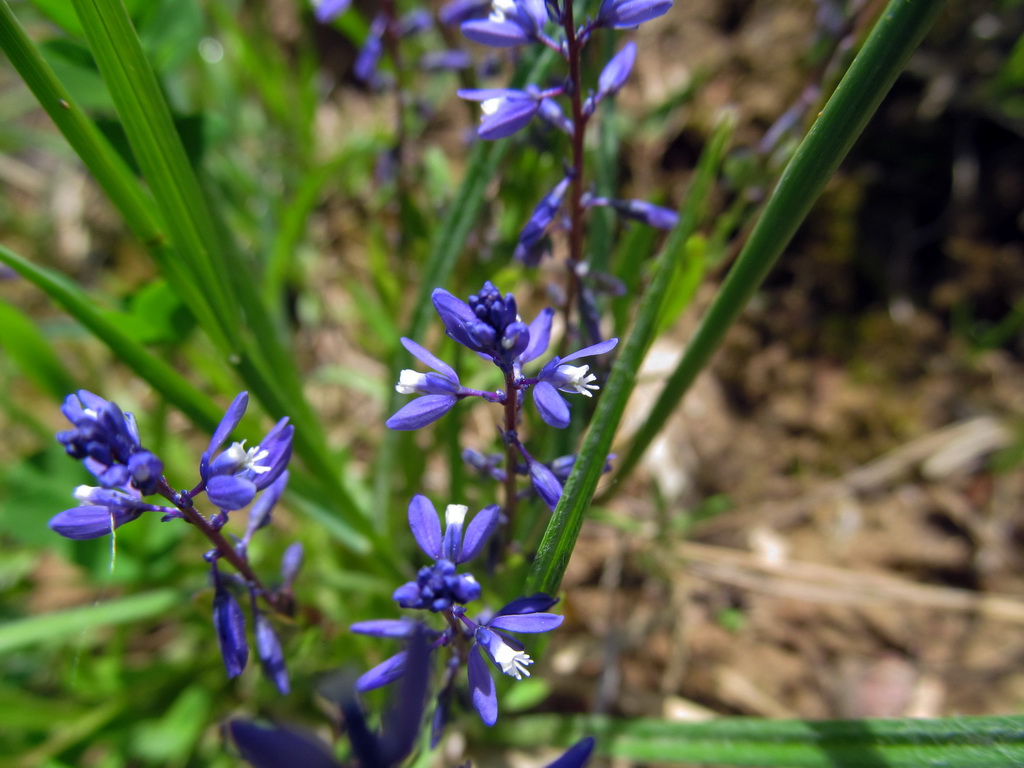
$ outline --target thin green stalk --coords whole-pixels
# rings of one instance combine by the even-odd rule
[[[0,0],[0,45],[23,80],[110,199],[121,212],[129,226],[147,249],[168,280],[218,345],[224,347],[227,343],[215,322],[215,318],[197,286],[192,282],[179,257],[169,244],[152,198],[139,183],[130,168],[86,115],[72,95],[65,89],[25,32],[5,0]]]
[[[230,287],[226,267],[218,252],[219,241],[210,211],[175,127],[169,108],[124,6],[117,0],[72,0],[100,72],[111,94],[134,156],[152,192],[172,243],[206,298],[217,320],[220,332],[228,343],[227,354],[237,353],[241,344],[238,308]]]
[[[656,403],[621,462],[616,477],[620,480],[629,474],[721,342],[726,333],[783,252],[828,181],[869,120],[944,5],[944,0],[892,0],[875,26],[866,43],[791,160],[749,238]]]
[[[720,123],[699,162],[694,181],[680,214],[679,223],[669,236],[654,276],[639,303],[640,307],[632,330],[624,345],[605,385],[576,462],[546,530],[527,580],[527,594],[538,591],[553,595],[557,592],[605,463],[615,433],[634,385],[637,372],[653,340],[665,297],[676,269],[676,263],[685,251],[685,243],[696,230],[723,152],[733,130],[733,121],[727,118]]]
[[[501,721],[495,730],[502,743],[511,746],[555,745],[566,746],[587,734],[596,737],[600,754],[634,762],[718,766],[747,766],[805,768],[1016,768],[1024,763],[1024,716],[926,719],[820,721],[732,718],[700,723],[686,723],[644,719],[630,720],[602,717],[539,715]]]

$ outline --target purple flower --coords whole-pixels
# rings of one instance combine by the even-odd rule
[[[456,93],[463,99],[481,102],[481,122],[477,132],[481,139],[494,140],[508,137],[525,127],[539,111],[543,96],[537,91],[528,91],[512,89],[461,89]]]
[[[482,18],[488,15],[491,4],[489,0],[452,0],[441,8],[438,14],[439,21],[445,25],[460,24],[471,19]]]
[[[163,466],[161,460],[141,445],[136,421],[133,414],[124,412],[115,404],[85,390],[80,390],[66,398],[61,410],[73,425],[73,429],[60,432],[55,436],[71,457],[82,460],[85,467],[106,487],[121,488],[131,484],[144,495],[154,494],[162,478]]]
[[[528,326],[519,319],[517,305],[513,294],[502,295],[488,280],[478,294],[470,296],[467,304],[439,287],[432,294],[432,301],[446,329],[447,335],[460,344],[492,360],[504,370],[533,360],[545,351],[549,342],[553,310],[546,309]]]
[[[289,478],[289,473],[284,471],[255,502],[249,512],[247,528],[241,543],[246,548],[254,533],[271,522],[271,512],[283,493]]]
[[[215,455],[215,451],[224,443],[244,415],[248,401],[247,392],[241,392],[229,407],[201,458],[200,472],[209,500],[222,510],[231,511],[239,509],[251,502],[257,492],[271,485],[285,469],[291,456],[294,429],[285,417],[275,424],[259,444],[249,449],[244,448],[244,441],[232,443],[227,449]]]
[[[465,21],[461,26],[462,34],[474,42],[495,47],[511,47],[525,44],[538,40],[542,29],[548,18],[544,0],[493,0],[491,12],[487,19]]]
[[[441,418],[454,406],[460,397],[472,393],[461,387],[457,373],[446,363],[418,344],[410,339],[403,337],[400,343],[417,359],[433,369],[437,373],[421,373],[408,369],[401,371],[396,391],[402,394],[415,394],[424,395],[404,406],[386,421],[386,426],[391,429],[401,431],[415,430]]]
[[[213,575],[215,590],[213,609],[213,620],[222,656],[229,679],[239,675],[245,668],[248,658],[248,646],[245,635],[245,619],[241,607],[231,593],[224,587],[214,562]]]
[[[319,0],[314,2],[315,7],[314,11],[316,19],[323,24],[331,21],[349,9],[352,0]]]
[[[408,510],[409,523],[415,539],[425,553],[436,560],[447,560],[457,565],[476,557],[498,524],[499,506],[491,505],[480,510],[463,532],[464,522],[469,507],[456,504],[448,505],[445,512],[445,529],[442,537],[438,514],[432,502],[424,495],[416,495],[410,503]]]
[[[357,79],[371,85],[377,78],[377,67],[383,52],[383,38],[387,29],[388,19],[384,14],[378,14],[373,20],[366,38],[356,57],[353,67],[354,74]]]
[[[459,50],[442,50],[426,52],[419,61],[419,69],[429,72],[435,71],[456,70],[468,69],[472,64],[472,60],[467,52]]]
[[[517,599],[508,604],[487,621],[475,622],[467,618],[461,608],[456,614],[472,633],[474,642],[469,655],[468,670],[472,701],[484,723],[490,726],[496,722],[498,713],[497,701],[493,679],[484,659],[485,655],[502,672],[519,680],[529,676],[528,666],[533,665],[533,659],[525,653],[523,644],[507,633],[538,633],[550,631],[561,625],[565,617],[546,612],[558,599],[539,593],[532,596]]]
[[[540,461],[530,460],[529,465],[529,473],[532,486],[549,509],[554,510],[557,505],[562,493],[562,485],[551,469]]]
[[[294,542],[287,548],[282,556],[281,566],[282,582],[283,589],[290,589],[300,570],[304,559],[304,549],[301,542]]]
[[[628,78],[634,64],[636,55],[636,46],[635,42],[628,42],[606,65],[599,76],[598,89],[595,101],[599,101],[606,97],[615,95],[623,86]]]
[[[123,490],[98,488],[82,485],[77,488],[74,495],[83,505],[60,512],[49,521],[49,527],[57,533],[67,538],[81,540],[96,538],[110,533],[116,528],[139,517],[143,511],[164,509],[141,502],[141,494],[131,486]]]
[[[537,260],[534,256],[538,245],[560,209],[571,180],[570,176],[566,176],[539,202],[521,233],[514,253],[514,257],[530,266],[536,266]]]
[[[597,25],[616,29],[631,28],[664,14],[672,7],[672,0],[603,0],[595,21]]]
[[[257,654],[266,677],[273,682],[281,694],[287,694],[290,690],[290,682],[280,642],[269,620],[258,610],[254,598],[253,603],[253,613],[255,621],[255,637]]]
[[[538,114],[542,119],[565,133],[571,136],[574,131],[573,122],[564,113],[562,109],[554,99],[548,98],[542,99]]]
[[[670,230],[674,228],[678,222],[678,214],[673,210],[641,200],[612,200],[605,198],[592,198],[586,203],[591,206],[607,206],[611,207],[624,218],[632,219],[659,229]]]
[[[572,746],[562,755],[545,768],[582,768],[587,763],[595,745],[595,740],[591,737],[586,737]]]
[[[454,604],[463,604],[479,598],[480,586],[471,574],[456,573],[456,566],[473,558],[479,553],[497,525],[499,508],[495,505],[488,506],[475,515],[470,524],[463,529],[468,508],[463,505],[449,504],[445,513],[446,524],[443,536],[436,510],[428,498],[418,494],[411,501],[408,510],[409,523],[415,539],[425,553],[435,559],[435,565],[421,568],[415,581],[408,582],[395,590],[393,597],[401,607],[435,611],[449,610]]]
[[[596,376],[589,372],[589,365],[577,366],[567,365],[571,361],[608,352],[616,346],[618,340],[614,338],[586,347],[563,358],[555,357],[544,366],[538,375],[533,391],[534,402],[542,418],[548,425],[558,428],[565,428],[569,423],[569,405],[557,391],[581,394],[592,398],[592,392],[600,389],[595,383]]]

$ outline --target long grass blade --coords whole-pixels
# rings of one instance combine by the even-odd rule
[[[685,245],[696,229],[725,147],[733,131],[734,121],[727,117],[719,124],[700,159],[693,183],[680,214],[679,222],[668,238],[653,278],[639,303],[640,308],[633,327],[603,389],[596,411],[560,500],[547,527],[528,578],[527,593],[538,591],[553,594],[557,592],[603,468],[615,433],[634,385],[637,372],[653,340],[664,300],[676,269],[676,262],[685,249]]]
[[[566,746],[584,735],[596,736],[599,753],[631,761],[714,766],[787,766],[791,768],[1010,768],[1024,764],[1024,716],[929,719],[822,721],[795,720],[783,721],[748,718],[725,719],[703,723],[675,723],[651,720],[619,720],[603,717],[566,718],[548,715],[510,719],[496,734],[505,744],[526,746],[540,743]]]

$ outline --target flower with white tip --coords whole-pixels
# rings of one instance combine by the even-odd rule
[[[244,441],[234,442],[222,452],[215,453],[241,421],[248,403],[248,393],[242,392],[233,401],[212,437],[208,448],[201,457],[200,474],[210,501],[224,511],[238,510],[250,503],[258,492],[272,484],[286,468],[291,455],[294,429],[285,417],[276,423],[259,444],[247,449]]]
[[[523,644],[507,633],[540,633],[550,631],[561,625],[564,616],[546,612],[558,599],[541,593],[519,598],[506,605],[487,621],[479,622],[467,618],[461,609],[454,613],[472,634],[474,642],[469,654],[468,671],[472,702],[484,723],[490,726],[496,722],[498,711],[494,682],[485,659],[489,659],[503,673],[518,680],[531,676],[527,667],[535,662],[525,651]]]
[[[565,428],[569,423],[569,405],[559,392],[574,393],[592,397],[592,392],[599,390],[595,375],[589,372],[589,365],[578,366],[568,365],[571,361],[608,352],[616,346],[618,340],[613,338],[577,351],[563,358],[555,357],[544,366],[538,375],[533,390],[534,402],[542,418],[548,425],[558,428]]]

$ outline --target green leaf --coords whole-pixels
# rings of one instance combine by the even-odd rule
[[[967,717],[932,719],[820,721],[804,720],[777,721],[752,718],[732,718],[700,723],[675,723],[653,720],[621,720],[604,717],[564,717],[550,715],[523,717],[498,722],[495,736],[509,746],[533,746],[540,743],[567,746],[587,734],[596,737],[598,753],[635,762],[716,766],[786,766],[790,768],[1013,768],[1024,764],[1024,717]]]
[[[60,399],[75,389],[75,379],[67,370],[36,323],[13,306],[0,301],[0,347],[15,362],[22,373],[40,389],[56,399]]]
[[[618,467],[616,478],[622,480],[633,468],[707,362],[794,235],[828,181],[861,132],[944,5],[943,0],[892,0],[881,16],[862,49],[791,160],[768,201],[762,215],[687,347],[683,356]]]
[[[65,642],[85,642],[90,631],[113,625],[132,623],[153,618],[171,611],[182,603],[183,597],[177,590],[165,589],[114,599],[106,599],[91,605],[8,621],[0,625],[0,655],[16,649],[42,643]]]
[[[173,367],[150,353],[99,310],[95,301],[63,276],[36,266],[0,244],[0,261],[34,284],[110,348],[120,361],[132,368],[137,374],[147,381],[167,400],[180,409],[196,423],[211,432],[216,428],[222,414],[220,408],[193,386]]]
[[[637,372],[654,337],[655,327],[676,267],[675,259],[683,251],[682,246],[693,234],[726,145],[732,133],[734,121],[725,118],[717,127],[699,162],[694,181],[680,214],[679,222],[668,238],[655,274],[639,303],[639,310],[632,330],[621,350],[601,394],[595,413],[559,502],[546,529],[528,578],[527,594],[537,591],[556,594],[610,450],[613,438],[634,385]]]

